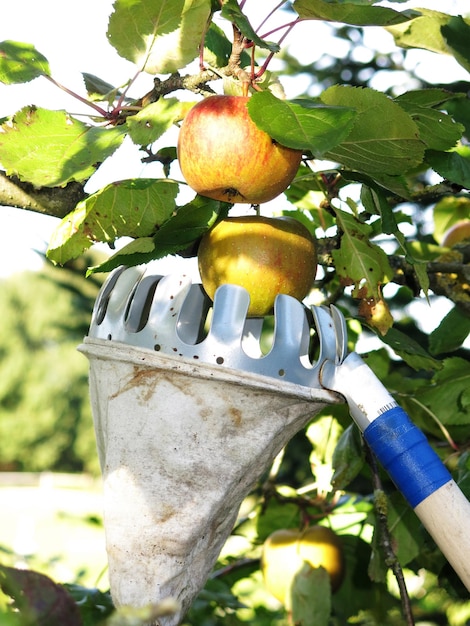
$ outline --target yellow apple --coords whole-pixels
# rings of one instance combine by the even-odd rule
[[[465,219],[459,221],[454,224],[444,233],[442,241],[442,246],[451,248],[452,247],[459,243],[467,240],[470,241],[470,219]]]
[[[267,538],[264,544],[261,564],[264,582],[267,590],[283,604],[287,610],[291,610],[291,590],[295,577],[306,563],[314,568],[323,567],[329,574],[332,592],[338,591],[344,578],[345,568],[343,550],[340,539],[331,529],[318,525],[314,525],[302,532],[291,529],[285,529],[276,531]]]
[[[301,161],[302,152],[282,146],[257,127],[248,114],[247,97],[214,95],[206,98],[194,106],[185,117],[179,133],[177,153],[181,170],[188,185],[198,193],[213,199],[234,203],[258,204],[269,201],[283,192],[293,180]]]
[[[263,316],[271,312],[277,294],[288,294],[302,301],[311,288],[316,275],[317,261],[315,241],[308,230],[297,220],[290,218],[272,218],[257,216],[227,218],[219,222],[202,238],[198,251],[198,263],[202,284],[209,297],[213,299],[217,288],[223,284],[234,284],[244,287],[250,295],[250,304],[248,315],[252,317]]]

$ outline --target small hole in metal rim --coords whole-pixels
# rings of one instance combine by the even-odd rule
[[[220,356],[216,358],[216,363],[220,365],[224,363],[224,358]]]

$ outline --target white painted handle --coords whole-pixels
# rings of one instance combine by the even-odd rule
[[[470,504],[453,479],[433,493],[414,508],[415,512],[467,589],[470,593]]]
[[[360,356],[351,352],[340,365],[325,361],[320,376],[322,385],[343,395],[347,401],[351,415],[363,433],[369,445],[413,509],[465,586],[470,592],[470,504],[419,429],[415,426]]]

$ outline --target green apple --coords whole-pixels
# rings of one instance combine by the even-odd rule
[[[282,146],[257,127],[248,114],[247,97],[214,95],[206,98],[194,106],[185,117],[179,133],[177,153],[182,174],[190,187],[200,194],[217,200],[235,203],[259,204],[273,199],[283,192],[293,180],[301,161],[302,152]]]
[[[198,251],[198,263],[202,284],[209,297],[213,299],[217,288],[223,284],[234,284],[244,287],[250,295],[250,305],[248,313],[250,317],[264,316],[272,311],[275,299],[278,294],[286,294],[302,300],[310,290],[316,274],[317,260],[315,240],[307,229],[297,220],[290,218],[273,218],[257,216],[227,218],[219,222],[202,238]]]

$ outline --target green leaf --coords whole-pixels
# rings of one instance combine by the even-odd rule
[[[463,343],[470,334],[470,317],[458,307],[454,306],[442,320],[438,327],[429,335],[429,347],[431,354],[436,355],[456,350],[461,347]]]
[[[135,115],[127,118],[127,123],[130,137],[135,144],[145,146],[154,142],[176,122],[182,118],[187,107],[186,103],[180,101],[176,98],[161,98],[156,102],[148,105],[141,111]]]
[[[355,424],[352,424],[345,429],[340,438],[333,453],[332,462],[334,471],[331,482],[335,490],[344,490],[360,472],[365,462],[365,457],[360,432]]]
[[[413,12],[405,12],[401,13],[385,7],[379,7],[369,6],[370,3],[353,1],[349,2],[345,2],[340,0],[295,0],[293,7],[300,17],[304,19],[314,19],[330,21],[360,26],[384,26],[406,22],[413,16]]]
[[[441,366],[441,362],[433,358],[420,344],[404,333],[394,328],[390,328],[386,334],[380,338],[386,344],[411,367],[416,370],[424,369],[425,370],[438,370]]]
[[[296,574],[291,588],[292,600],[292,623],[301,626],[328,626],[331,612],[331,587],[328,573],[323,567],[315,568],[312,567],[306,562],[297,574]]]
[[[0,160],[7,171],[7,175],[14,175],[37,186],[60,186],[72,181],[82,181],[90,177],[96,169],[97,165],[113,153],[122,142],[126,131],[123,127],[107,128],[91,127],[77,120],[64,111],[54,111],[26,106],[0,127]]]
[[[348,285],[354,285],[352,295],[356,298],[381,300],[380,285],[389,281],[393,274],[386,253],[379,247],[369,241],[371,226],[362,223],[349,213],[335,208],[338,227],[342,233],[340,248],[332,251],[333,257],[337,271],[343,284]]]
[[[257,539],[259,543],[263,543],[271,533],[279,529],[286,528],[293,528],[298,529],[301,519],[301,513],[298,506],[293,503],[280,501],[275,498],[271,498],[263,505],[262,514],[257,515],[255,519],[256,523]]]
[[[111,106],[117,97],[122,96],[122,92],[114,86],[93,74],[82,72],[82,74],[87,92],[88,98],[93,101],[99,101],[97,102],[106,101]],[[130,98],[124,96],[124,102],[129,102]]]
[[[307,100],[304,106],[277,98],[268,91],[253,93],[248,103],[248,111],[257,126],[269,134],[275,140],[288,147],[301,150],[311,150],[316,156],[320,156],[335,146],[348,136],[353,124],[356,113],[352,109],[343,107],[316,106],[309,106]]]
[[[447,23],[442,26],[441,29],[442,34],[445,39],[447,44],[454,53],[454,58],[468,71],[470,71],[470,52],[469,48],[470,26],[468,22],[461,16],[452,16]]]
[[[420,139],[417,125],[401,107],[385,95],[369,88],[359,88],[343,86],[333,86],[321,94],[321,101],[328,105],[350,107],[354,108],[357,112],[353,128],[348,137],[333,149],[327,152],[326,156],[346,166],[372,175],[377,174],[399,175],[422,163],[424,155],[424,144]]]
[[[400,104],[404,102],[420,107],[426,107],[433,108],[440,107],[445,103],[451,101],[465,99],[467,94],[463,93],[457,93],[439,88],[429,88],[425,89],[416,90],[405,92],[394,99]]]
[[[151,3],[134,2],[136,0],[116,0],[108,25],[108,39],[121,56],[133,62],[143,71],[154,74],[175,72],[184,67],[197,56],[200,43],[211,13],[211,0],[155,0]]]
[[[421,523],[419,519],[400,493],[395,492],[388,498],[388,526],[393,539],[393,545],[395,554],[401,566],[404,567],[407,565],[420,554],[424,540],[424,534],[420,531],[421,527]]]
[[[170,217],[175,208],[175,199],[179,190],[179,185],[173,181],[149,179],[134,179],[110,184],[77,205],[76,209],[62,220],[52,235],[47,253],[48,258],[54,262],[61,264],[80,255],[96,241],[111,243],[120,236],[143,237],[150,235]]]
[[[448,115],[442,112],[426,106],[418,105],[413,99],[407,98],[405,93],[394,100],[407,112],[417,125],[420,139],[425,143],[427,148],[438,150],[447,150],[455,146],[458,141],[460,140],[465,129],[464,126],[456,122]]]
[[[24,83],[28,82],[39,76],[50,76],[50,69],[48,61],[45,56],[36,50],[32,44],[7,40],[0,43],[0,82],[5,84]]]
[[[467,138],[470,137],[470,101],[465,93],[463,98],[455,99],[448,101],[444,103],[443,107],[457,122],[462,123],[465,127],[465,134]]]
[[[470,147],[465,145],[460,145],[452,151],[444,152],[429,150],[426,153],[426,160],[433,169],[444,178],[452,182],[460,185],[467,189],[470,189]]]
[[[195,242],[212,226],[220,215],[227,216],[229,205],[197,195],[194,200],[178,209],[175,215],[164,222],[152,238],[146,237],[144,241],[138,240],[129,244],[120,250],[101,265],[91,269],[91,272],[108,272],[122,264],[130,266],[146,263],[182,251]]]
[[[432,410],[442,424],[447,425],[470,425],[470,362],[462,358],[453,357],[444,360],[443,368],[434,375],[432,384],[418,390],[416,394],[417,399]]]
[[[441,32],[441,28],[449,21],[450,16],[447,14],[427,9],[420,9],[421,15],[406,23],[389,26],[387,30],[393,35],[396,45],[405,48],[419,48],[442,54],[448,54],[449,50]]]
[[[230,22],[235,24],[242,34],[243,35],[257,46],[261,48],[270,50],[272,52],[277,52],[281,49],[277,43],[265,41],[259,37],[244,14],[242,12],[237,1],[238,0],[225,0],[225,1],[222,7],[221,15]]]

